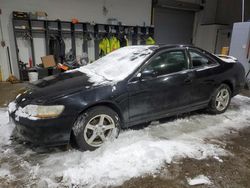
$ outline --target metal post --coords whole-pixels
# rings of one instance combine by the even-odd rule
[[[245,10],[245,0],[242,0],[242,22],[244,22],[244,18]]]
[[[71,23],[71,38],[72,50],[73,54],[75,57],[76,59],[76,47],[75,32],[75,24]]]

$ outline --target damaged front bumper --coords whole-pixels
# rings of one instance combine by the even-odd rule
[[[31,144],[38,145],[47,145],[45,146],[63,145],[68,144],[70,139],[70,135],[72,124],[72,118],[66,116],[58,118],[48,119],[41,119],[33,120],[28,118],[20,117],[16,118],[16,116],[14,112],[13,112],[9,114],[11,121],[12,122],[16,125],[16,129],[17,137],[26,142],[33,143]]]

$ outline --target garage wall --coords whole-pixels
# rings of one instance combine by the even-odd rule
[[[216,53],[221,53],[221,46],[230,46],[230,34],[232,31],[233,23],[237,22],[241,22],[242,0],[234,1],[236,0],[207,0],[206,2],[205,9],[202,11],[197,13],[196,18],[195,27],[193,37],[194,35],[194,44],[211,52]],[[250,20],[250,0],[245,0],[245,21]],[[209,12],[213,12],[210,15]]]
[[[167,8],[163,6],[156,6],[154,14],[155,33],[156,41],[162,43],[185,43],[189,44],[191,43],[195,44],[197,33],[198,27],[202,24],[215,23],[217,10],[217,6],[218,0],[207,0],[205,4],[200,0],[178,0],[178,1],[196,4],[204,6],[204,9],[198,12],[181,10],[175,10]],[[164,0],[160,0],[156,3],[159,5],[166,3]]]
[[[235,22],[241,22],[241,16],[242,4],[242,0],[236,0],[238,1],[232,0],[218,0],[218,9],[216,17],[217,22],[231,25]],[[245,21],[250,20],[250,0],[245,0]]]
[[[44,11],[48,13],[48,19],[52,19],[71,20],[71,18],[75,17],[84,22],[84,21],[89,22],[93,21],[97,23],[106,23],[108,18],[116,18],[120,21],[125,24],[136,25],[144,25],[142,24],[150,25],[151,9],[151,0],[84,0],[16,0],[0,0],[0,7],[2,10],[2,22],[4,38],[7,46],[10,46],[12,64],[14,68],[14,74],[19,77],[18,70],[16,60],[15,49],[14,45],[12,25],[11,20],[11,14],[13,10],[25,11],[27,12]],[[0,63],[4,80],[8,77],[9,73],[8,68],[7,51],[6,47],[4,48],[0,47]],[[107,7],[108,11],[108,15],[103,15],[103,4]],[[34,48],[41,49],[38,53],[42,56],[44,48],[39,45]],[[40,40],[41,46],[43,42]],[[22,58],[26,59],[29,57],[24,57]]]
[[[190,11],[177,10],[173,9],[163,8],[156,7],[154,13],[155,35],[155,39],[157,43],[166,44],[191,44],[192,42],[193,26],[195,13]]]

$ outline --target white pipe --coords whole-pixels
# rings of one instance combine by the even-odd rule
[[[244,18],[245,10],[245,0],[242,0],[242,22],[244,22]]]

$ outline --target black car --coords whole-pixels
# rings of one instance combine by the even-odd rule
[[[223,56],[216,56],[196,47],[184,45],[178,45],[156,46],[130,46],[119,49],[86,66],[54,76],[47,77],[29,85],[26,91],[17,97],[15,101],[9,104],[9,113],[15,123],[18,135],[30,143],[41,145],[58,145],[67,144],[74,139],[80,150],[93,150],[99,147],[107,140],[118,136],[120,129],[162,118],[199,109],[207,108],[209,112],[216,114],[223,113],[228,108],[231,98],[239,93],[245,82],[245,74],[243,66],[233,57]]]

